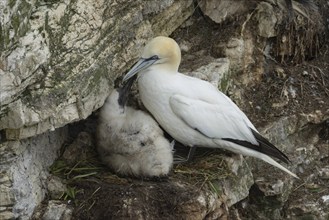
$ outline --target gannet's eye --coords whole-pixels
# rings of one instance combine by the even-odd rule
[[[156,55],[152,56],[151,57],[146,59],[146,61],[156,60],[154,61],[161,59]]]

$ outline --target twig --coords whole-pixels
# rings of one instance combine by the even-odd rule
[[[317,69],[320,73],[322,84],[324,91],[325,92],[327,96],[329,96],[329,92],[327,91],[328,89],[327,90],[326,85],[323,75],[325,75],[321,68],[318,67],[313,65],[309,64],[310,67]]]
[[[279,64],[273,57],[268,54],[264,52],[265,51],[257,47],[258,50],[268,59],[269,59],[277,64]]]

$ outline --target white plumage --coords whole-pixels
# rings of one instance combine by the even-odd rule
[[[256,157],[277,167],[295,177],[297,176],[271,158],[270,156],[275,157],[287,163],[290,160],[279,150],[259,134],[256,129],[244,113],[226,96],[211,84],[205,81],[179,73],[178,70],[181,58],[180,49],[177,43],[173,39],[165,37],[156,37],[145,46],[142,57],[132,69],[124,76],[124,81],[138,73],[138,83],[141,99],[144,105],[162,127],[165,130],[178,141],[190,147],[194,146],[216,148],[221,148],[241,154]]]
[[[173,156],[172,147],[168,141],[163,136],[163,132],[160,128],[155,120],[149,115],[143,112],[124,105],[127,91],[119,90],[114,89],[110,94],[100,112],[98,128],[97,129],[98,151],[103,162],[117,173],[124,175],[141,176],[149,177],[158,176],[163,176],[168,174],[173,164]]]

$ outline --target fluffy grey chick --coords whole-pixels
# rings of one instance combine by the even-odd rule
[[[164,176],[168,174],[173,164],[173,153],[172,146],[164,136],[162,131],[157,123],[151,116],[144,112],[125,105],[128,97],[128,94],[134,80],[134,78],[120,88],[113,90],[106,100],[104,105],[100,111],[99,120],[97,130],[98,151],[103,162],[118,174],[125,175],[129,175],[143,177],[153,177]]]

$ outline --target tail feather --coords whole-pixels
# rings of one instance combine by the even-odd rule
[[[259,158],[260,159],[278,168],[294,177],[298,179],[300,178],[295,174],[280,164],[270,157],[264,154],[261,154]]]

